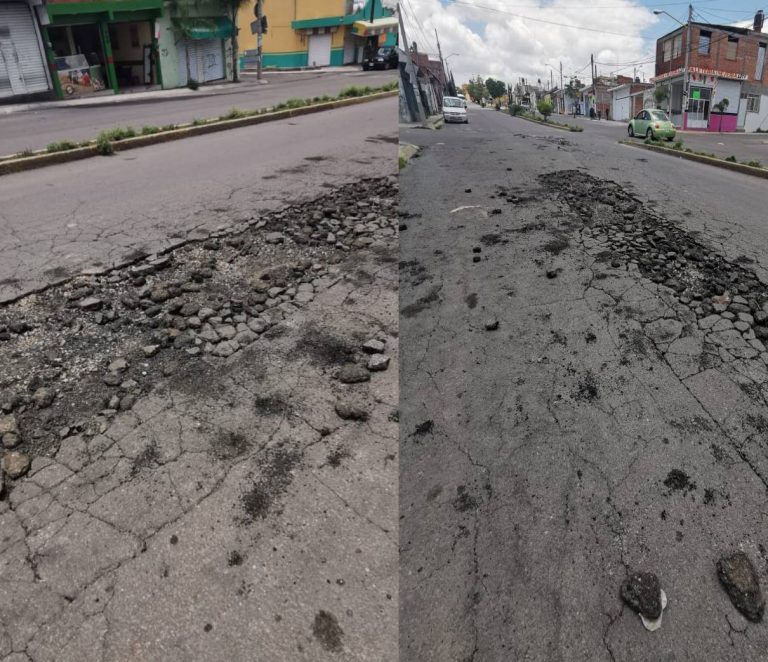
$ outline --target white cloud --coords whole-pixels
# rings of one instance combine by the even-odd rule
[[[599,64],[597,73],[606,74],[621,69],[620,74],[632,76],[633,66],[624,63],[652,60],[641,67],[646,79],[653,76],[655,42],[641,39],[641,32],[658,21],[651,11],[631,0],[594,0],[593,6],[578,0],[555,0],[544,5],[540,0],[526,0],[531,6],[522,8],[525,2],[498,0],[461,0],[462,5],[451,3],[446,7],[438,0],[401,0],[409,41],[417,41],[420,50],[436,52],[434,30],[438,30],[444,57],[457,52],[448,62],[458,84],[478,75],[496,77],[512,84],[522,77],[532,81],[550,79],[550,65],[556,70],[554,74],[555,84],[559,83],[559,62],[563,65],[564,80],[579,69],[581,81],[590,80],[589,60],[592,53]],[[523,19],[508,13],[567,25],[584,26],[601,32],[582,30]]]

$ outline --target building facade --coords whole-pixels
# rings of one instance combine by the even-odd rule
[[[231,37],[234,24],[226,17],[226,5],[219,0],[47,0],[41,32],[48,65],[49,76],[59,98],[75,98],[102,92],[120,93],[135,90],[165,89],[232,79]]]
[[[637,78],[635,82],[625,83],[609,89],[611,96],[611,113],[610,118],[617,121],[627,121],[637,115],[644,107],[644,95],[646,90],[654,88],[652,83],[640,83]]]
[[[268,23],[268,30],[263,36],[262,67],[288,69],[297,68],[331,66],[359,63],[369,50],[385,45],[396,46],[398,23],[393,10],[386,7],[382,0],[295,0],[291,2],[264,2],[264,10]],[[258,55],[256,35],[251,34],[250,24],[254,19],[254,2],[252,1],[238,13],[239,43],[245,62],[250,65],[256,62]]]
[[[0,0],[0,101],[18,100],[36,95],[49,93],[53,86],[47,62],[40,24],[45,18],[42,0]]]
[[[755,17],[752,29],[704,23],[691,23],[691,43],[687,44],[687,28],[682,27],[658,39],[654,82],[665,94],[664,104],[674,124],[683,129],[721,132],[768,130],[768,74],[765,63],[768,46],[768,34],[763,33],[763,12],[759,11]],[[688,67],[686,72],[685,63],[686,50],[688,53]]]

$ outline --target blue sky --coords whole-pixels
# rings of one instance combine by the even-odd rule
[[[410,41],[417,40],[422,51],[435,52],[434,28],[438,29],[444,56],[456,53],[449,63],[458,81],[463,81],[474,75],[493,76],[511,82],[519,78],[548,78],[552,69],[556,80],[562,61],[565,77],[574,72],[586,78],[590,54],[594,53],[599,73],[608,73],[614,70],[630,75],[635,71],[646,79],[654,75],[652,62],[656,38],[674,29],[678,24],[666,15],[654,16],[652,10],[664,10],[684,23],[687,16],[687,3],[680,0],[592,0],[591,4],[576,0],[550,0],[544,3],[533,0],[400,0]],[[742,0],[700,0],[693,4],[695,21],[729,24],[739,21],[751,21],[756,10],[764,7]]]

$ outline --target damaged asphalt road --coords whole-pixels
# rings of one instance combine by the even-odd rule
[[[754,593],[756,582],[768,589],[767,491],[768,355],[765,350],[768,291],[763,266],[741,247],[764,253],[765,238],[722,216],[681,214],[685,206],[707,207],[707,198],[688,201],[679,192],[689,186],[684,174],[664,173],[683,198],[677,206],[665,205],[640,186],[646,166],[622,165],[623,153],[614,146],[590,144],[582,135],[548,136],[533,125],[492,112],[475,112],[471,126],[408,135],[426,148],[401,176],[401,459],[400,530],[401,660],[529,660],[552,661],[763,660],[768,642],[761,595]],[[645,599],[655,617],[660,602],[621,588],[636,573],[653,573],[667,599],[659,629],[649,633],[635,612]],[[717,199],[720,174],[697,170],[697,187]],[[586,157],[602,149],[605,157],[591,171],[582,165]]]
[[[0,308],[0,355],[3,361],[1,430],[5,473],[0,510],[0,661],[13,662],[116,660],[234,660],[257,659],[334,660],[391,660],[397,635],[397,543],[396,516],[398,372],[396,178],[383,176],[332,189],[314,200],[292,205],[103,275],[78,277]]]

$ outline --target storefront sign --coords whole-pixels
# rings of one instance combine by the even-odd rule
[[[705,69],[697,67],[690,67],[689,70],[691,73],[695,73],[707,76],[737,80],[746,80],[748,75],[725,72],[709,69]]]

